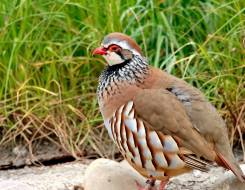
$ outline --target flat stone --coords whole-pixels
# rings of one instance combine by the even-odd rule
[[[128,164],[126,160],[120,163],[107,159],[105,159],[101,158],[96,160],[90,165],[85,173],[84,180],[84,188],[87,190],[100,190],[104,189],[109,190],[138,190],[137,186],[136,185],[135,180],[142,186],[140,187],[145,187],[146,185],[146,179],[143,177]]]
[[[222,176],[218,178],[214,185],[213,184],[210,188],[210,190],[244,190],[245,188],[245,184],[239,181],[239,179],[230,171],[226,171]],[[244,173],[245,173],[245,163],[244,165],[240,165]]]
[[[32,187],[22,182],[17,181],[7,180],[8,181],[4,181],[0,182],[0,189],[3,190],[33,190],[33,188],[30,188]]]

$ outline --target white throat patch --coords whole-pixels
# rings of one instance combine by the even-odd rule
[[[112,66],[114,65],[123,63],[125,60],[124,60],[117,54],[115,52],[107,51],[108,54],[104,55],[102,55],[106,60],[109,65]]]
[[[107,48],[111,45],[114,44],[119,46],[123,49],[125,49],[129,50],[135,55],[141,56],[141,54],[134,49],[130,47],[127,43],[124,42],[126,41],[120,41],[117,39],[111,39],[109,43],[105,44],[102,43],[101,46],[105,46],[103,47]],[[107,51],[108,55],[102,55],[106,60],[110,66],[122,63],[126,60],[124,60],[119,56],[119,55],[114,52]]]

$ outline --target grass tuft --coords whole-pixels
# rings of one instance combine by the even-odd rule
[[[96,90],[98,77],[106,64],[102,58],[92,57],[91,52],[99,46],[104,36],[111,32],[123,32],[132,37],[137,41],[151,65],[163,69],[195,86],[205,93],[207,99],[219,110],[226,122],[232,145],[243,149],[245,126],[245,38],[244,21],[245,13],[244,2],[238,0],[232,1],[225,0],[221,2],[216,0],[198,1],[151,0],[147,1],[120,0],[116,1],[106,0],[102,1],[94,0],[89,1],[79,0],[39,0],[35,1],[3,0],[0,4],[0,77],[0,129],[1,135],[0,147],[9,142],[16,144],[21,142],[32,151],[35,142],[47,139],[61,147],[75,157],[82,154],[86,146],[89,146],[101,156],[111,157],[115,154],[115,150],[105,131],[102,118],[100,114],[96,97]]]

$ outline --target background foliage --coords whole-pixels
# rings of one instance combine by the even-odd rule
[[[92,51],[99,46],[104,36],[111,32],[122,32],[134,38],[138,43],[151,64],[183,79],[195,86],[205,93],[206,97],[221,113],[227,124],[231,143],[243,149],[243,134],[245,130],[245,32],[244,28],[245,12],[245,0],[195,0],[191,1],[179,0],[86,0],[11,0],[1,0],[0,5],[0,136],[0,147],[8,142],[21,143],[29,147],[30,151],[34,142],[47,139],[61,147],[74,156],[83,152],[84,148],[89,145],[101,156],[108,156],[113,155],[113,149],[109,152],[111,144],[106,134],[98,107],[96,96],[97,79],[106,63],[100,56],[92,57]]]

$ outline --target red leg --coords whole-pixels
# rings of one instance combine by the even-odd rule
[[[161,181],[160,186],[159,184],[158,190],[164,190],[166,185],[167,185],[167,184],[169,180],[168,178],[166,181]]]
[[[146,187],[144,188],[146,189],[144,189],[141,187],[140,186],[136,180],[136,185],[138,188],[140,190],[157,190],[154,186],[156,180],[154,179],[150,179]]]

